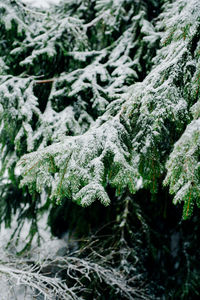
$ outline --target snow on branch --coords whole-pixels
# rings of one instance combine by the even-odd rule
[[[117,189],[118,195],[127,188],[133,193],[143,186],[149,188],[152,193],[156,193],[160,180],[165,172],[165,166],[166,158],[172,149],[173,144],[181,135],[184,131],[186,124],[190,122],[190,99],[195,102],[193,91],[196,84],[196,75],[189,66],[193,62],[194,66],[198,61],[199,57],[196,53],[198,46],[192,44],[198,31],[198,14],[193,14],[193,9],[200,11],[200,5],[193,1],[189,3],[181,1],[172,5],[167,16],[171,15],[164,39],[169,35],[172,29],[176,26],[176,31],[169,42],[165,43],[155,58],[155,66],[143,82],[133,85],[126,94],[122,94],[123,104],[117,101],[112,103],[105,114],[97,120],[95,124],[83,135],[75,137],[67,137],[60,143],[50,146],[45,149],[24,156],[20,162],[23,178],[20,184],[29,186],[31,190],[41,191],[44,186],[51,187],[51,196],[59,201],[66,196],[83,205],[89,205],[96,199],[107,205],[109,201],[106,192],[106,186],[110,184]],[[181,31],[183,20],[185,25],[189,25],[186,37]],[[180,12],[180,5],[184,2],[185,6]],[[119,106],[113,115],[112,108]],[[174,10],[178,11],[174,20]],[[166,22],[164,13],[162,22]],[[172,137],[172,127],[175,131]],[[51,164],[56,167],[52,169]]]

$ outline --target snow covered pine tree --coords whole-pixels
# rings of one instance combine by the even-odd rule
[[[131,0],[66,0],[46,12],[28,7],[18,0],[0,1],[0,123],[1,161],[1,194],[0,221],[9,227],[15,214],[19,225],[13,234],[18,240],[26,219],[31,223],[26,246],[21,252],[27,254],[33,240],[40,237],[38,222],[46,214],[53,234],[60,236],[66,231],[81,239],[62,262],[58,260],[56,269],[51,267],[51,277],[57,271],[68,286],[66,299],[134,299],[146,299],[167,295],[173,299],[192,299],[194,293],[198,293],[198,281],[200,277],[200,268],[196,265],[191,275],[191,265],[196,263],[197,253],[191,258],[188,253],[195,245],[186,246],[192,236],[184,231],[184,224],[180,223],[180,202],[184,202],[183,219],[191,217],[194,205],[200,206],[200,107],[199,100],[200,88],[200,2],[196,0],[159,0]],[[194,218],[188,223],[197,233],[199,226],[199,218]],[[179,237],[178,251],[174,250],[173,234]],[[179,282],[173,287],[173,276],[178,274]],[[173,262],[170,270],[165,263],[169,258]],[[170,193],[174,195],[174,202],[178,207],[172,207]],[[163,242],[159,240],[163,233],[167,236]],[[159,275],[152,274],[152,267],[156,269]],[[57,294],[58,299],[64,299],[62,294]],[[75,295],[71,289],[78,286]],[[157,267],[162,262],[162,271]],[[166,280],[168,272],[172,276]],[[100,201],[104,206],[98,204],[96,200]]]

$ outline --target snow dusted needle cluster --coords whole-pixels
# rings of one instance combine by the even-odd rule
[[[12,232],[8,235],[8,252],[2,247],[0,270],[11,295],[19,281],[23,293],[39,294],[50,299],[129,299],[153,299],[157,298],[190,299],[188,294],[196,295],[199,289],[198,241],[199,221],[197,216],[186,222],[180,222],[179,207],[183,206],[183,220],[199,212],[194,206],[200,207],[200,4],[200,0],[64,0],[46,10],[27,5],[21,0],[0,0],[0,203],[0,225],[4,225],[7,233],[10,226]],[[57,245],[46,242],[46,236],[51,234],[62,239]],[[36,244],[41,256],[35,255],[33,250]],[[171,193],[176,207],[171,205]],[[15,258],[16,254],[21,255],[23,260]]]
[[[84,4],[75,1],[67,2],[60,6],[54,8],[57,18],[53,18],[49,15],[42,12],[29,9],[16,1],[15,6],[9,6],[9,1],[1,6],[2,34],[5,38],[15,30],[16,34],[8,38],[15,40],[9,44],[11,61],[6,60],[7,56],[3,57],[2,62],[8,70],[4,75],[2,71],[0,91],[1,97],[2,173],[7,167],[13,174],[16,163],[23,154],[37,150],[43,151],[30,160],[25,173],[29,178],[27,182],[32,190],[40,191],[46,184],[51,190],[51,196],[58,201],[66,195],[84,205],[88,205],[98,197],[105,205],[110,202],[105,189],[108,182],[108,171],[111,184],[117,188],[119,195],[127,184],[134,193],[137,177],[132,165],[131,145],[128,136],[128,127],[124,123],[123,117],[119,122],[121,106],[125,99],[123,94],[131,84],[143,77],[144,69],[147,73],[152,63],[151,58],[154,54],[153,48],[158,41],[160,36],[151,23],[147,19],[147,6],[144,1],[130,3],[126,1],[117,2],[107,1],[97,1],[89,15],[90,2]],[[49,145],[54,154],[49,153],[42,149]],[[7,45],[2,44],[2,54]],[[98,120],[108,108],[106,115]],[[113,109],[113,118],[108,115]],[[80,135],[76,139],[65,135],[75,136]],[[27,158],[23,157],[23,166]],[[36,171],[39,166],[41,174]],[[140,34],[139,41],[137,34],[138,30]],[[106,118],[111,119],[107,124]],[[24,30],[28,26],[30,30]],[[100,127],[100,123],[106,124]],[[83,134],[88,130],[88,134]]]
[[[199,19],[200,5],[198,1],[177,1],[173,4],[166,4],[164,10],[157,21],[156,28],[147,20],[148,11],[145,2],[113,1],[106,1],[97,0],[90,11],[90,2],[71,1],[54,8],[55,18],[43,12],[29,10],[16,0],[15,8],[7,2],[0,6],[2,33],[1,53],[6,52],[6,37],[14,41],[9,44],[10,60],[5,56],[1,55],[0,99],[1,113],[2,175],[6,168],[14,175],[17,161],[22,175],[21,186],[27,185],[32,193],[48,188],[48,195],[57,202],[67,197],[84,206],[88,206],[97,199],[107,206],[110,202],[107,190],[108,186],[114,187],[117,195],[123,194],[127,189],[133,194],[141,188],[148,188],[154,196],[167,173],[165,184],[169,183],[171,192],[176,193],[174,201],[185,201],[184,216],[190,215],[192,205],[199,189],[198,168],[197,163],[194,170],[193,162],[199,159],[197,140],[199,109],[198,101],[199,93]],[[183,163],[179,156],[185,156],[178,151],[179,139],[181,144],[187,144],[182,150],[187,149],[187,163]],[[152,49],[158,42],[162,35],[160,50],[155,54]],[[188,131],[193,137],[188,145]],[[189,172],[186,177],[180,172]],[[197,148],[189,150],[190,145]]]
[[[159,183],[166,172],[165,164],[169,154],[173,150],[170,158],[173,162],[168,162],[168,173],[166,181],[171,183],[171,191],[178,193],[175,198],[188,203],[184,209],[184,216],[188,217],[191,207],[188,199],[191,189],[195,196],[198,191],[199,180],[196,174],[196,184],[192,182],[191,171],[198,174],[198,164],[194,166],[194,156],[198,161],[199,142],[197,138],[198,126],[198,120],[192,122],[191,108],[197,105],[199,92],[198,87],[199,44],[197,40],[199,32],[199,18],[200,4],[196,1],[178,1],[167,8],[167,12],[162,14],[157,26],[158,30],[165,28],[164,36],[161,41],[162,46],[153,60],[155,65],[144,81],[131,86],[128,92],[120,96],[121,100],[114,101],[108,108],[106,113],[83,135],[71,138],[67,137],[63,142],[50,146],[43,150],[24,156],[21,160],[23,178],[21,185],[27,184],[33,189],[40,191],[42,187],[47,186],[51,187],[51,195],[59,199],[66,195],[84,206],[88,205],[96,199],[100,199],[102,203],[108,204],[109,200],[106,191],[107,184],[114,186],[120,195],[127,187],[132,194],[142,187],[150,188],[153,194],[157,191]],[[178,146],[173,149],[174,144],[180,137],[180,143],[187,143],[188,131],[191,136],[190,143],[196,150],[189,151],[188,168],[182,168],[183,172],[189,172],[185,180],[181,178],[173,189],[172,176],[176,182],[176,175],[180,176],[180,154]],[[189,126],[184,134],[185,127],[191,122]],[[55,171],[51,173],[51,163]],[[112,107],[115,107],[115,113],[112,112]],[[179,172],[175,171],[179,167]]]
[[[31,154],[31,165],[28,164],[27,159],[30,160],[30,154],[22,158],[19,164],[23,169],[26,175],[20,184],[28,184],[30,190],[34,190],[41,191],[44,186],[51,188],[51,196],[56,199],[60,199],[66,196],[71,198],[82,205],[89,205],[98,198],[103,204],[108,205],[110,201],[105,189],[109,179],[110,184],[118,189],[119,194],[128,185],[133,194],[136,189],[137,181],[138,177],[133,167],[135,158],[131,154],[131,144],[129,138],[130,129],[127,124],[123,124],[123,118],[120,122],[120,112],[115,116],[108,115],[109,120],[105,121],[102,116],[98,121],[102,125],[96,125],[83,135],[75,137],[66,138],[65,141],[48,147],[43,150]]]

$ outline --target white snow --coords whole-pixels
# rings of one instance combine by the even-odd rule
[[[23,0],[21,1],[32,6],[38,7],[47,8],[52,4],[57,4],[61,1],[59,0]]]

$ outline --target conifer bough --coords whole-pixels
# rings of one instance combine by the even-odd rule
[[[133,194],[142,188],[149,189],[155,196],[160,184],[170,185],[170,193],[174,194],[174,203],[184,201],[183,218],[191,216],[194,204],[200,205],[200,107],[199,103],[200,67],[200,2],[196,0],[178,0],[171,4],[164,0],[163,10],[153,27],[147,16],[148,5],[143,1],[108,1],[96,0],[94,9],[96,14],[94,19],[87,10],[89,2],[85,4],[74,1],[63,3],[61,7],[54,7],[55,19],[51,15],[32,14],[22,9],[16,2],[16,8],[9,5],[9,1],[0,5],[2,41],[1,46],[1,69],[0,86],[2,163],[3,169],[16,170],[16,164],[22,174],[21,186],[28,186],[31,193],[40,192],[47,187],[49,196],[58,203],[65,197],[69,198],[86,207],[98,199],[106,206],[111,202],[107,192],[108,185],[114,187],[118,196],[128,191]],[[8,36],[13,42],[9,44],[10,56],[2,55]],[[35,76],[43,76],[54,79],[43,85],[35,84],[43,81]]]

